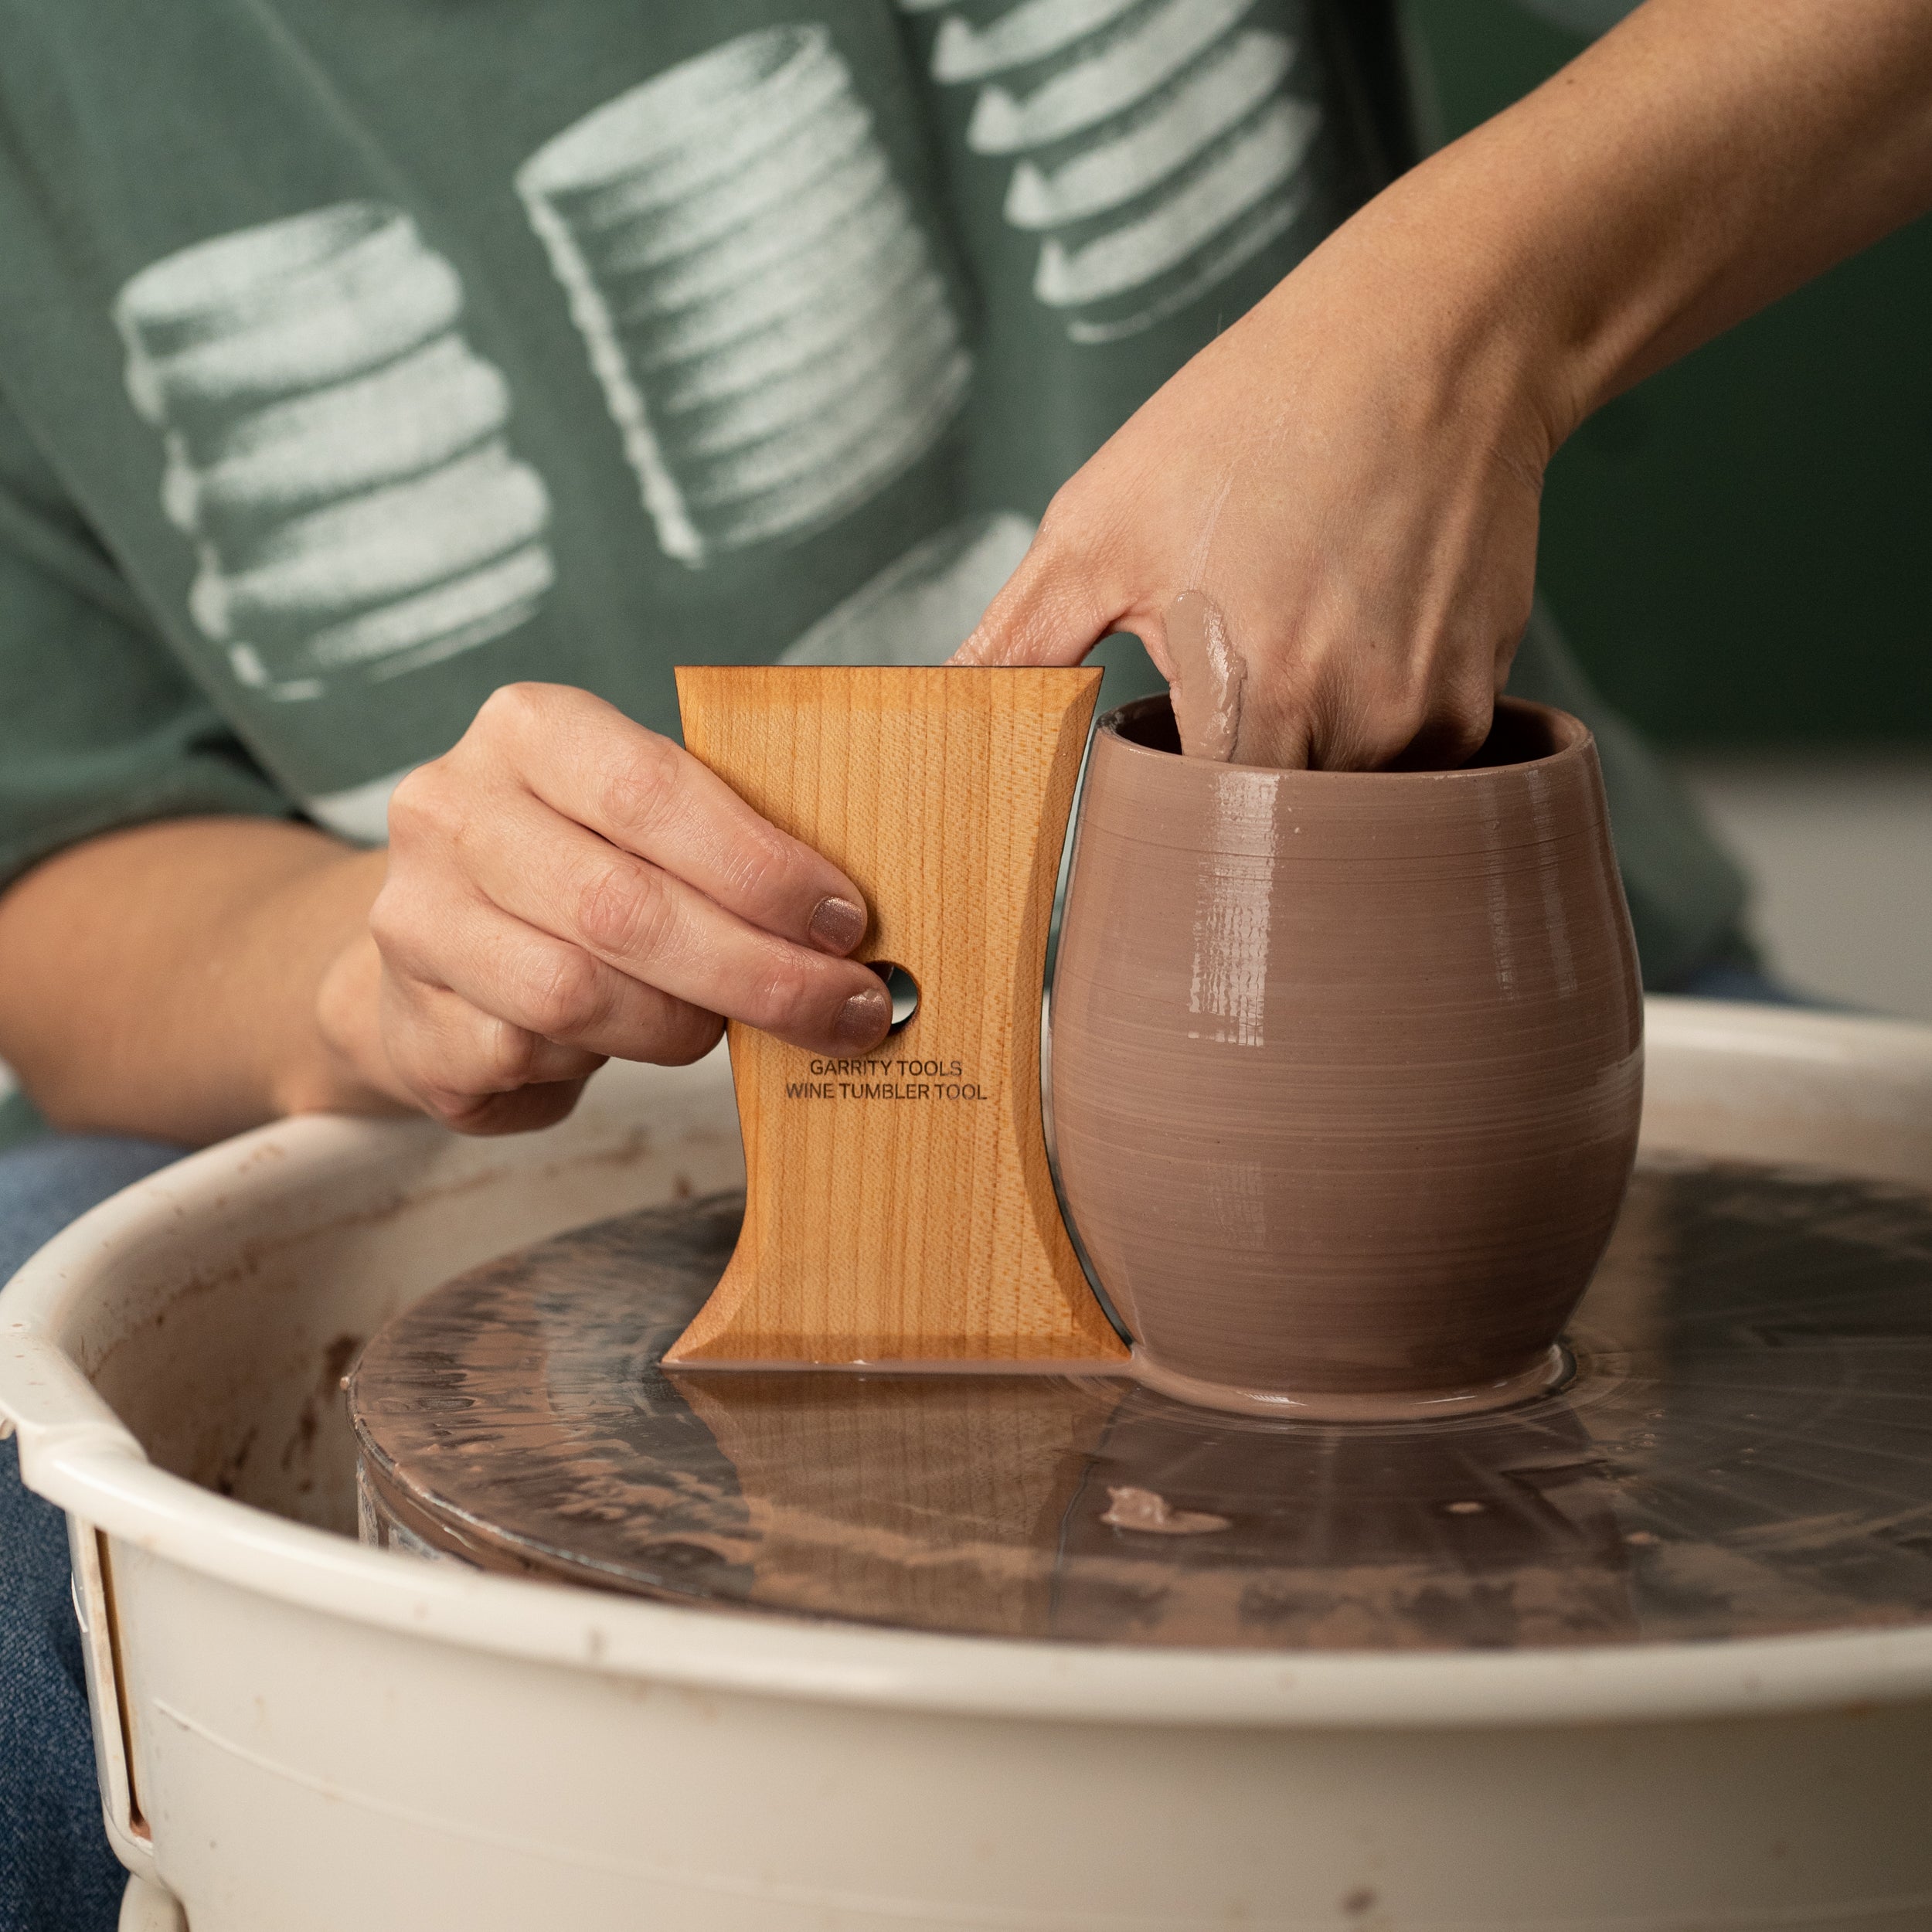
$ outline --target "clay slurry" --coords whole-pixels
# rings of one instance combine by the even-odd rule
[[[1243,706],[1247,675],[1246,660],[1235,647],[1219,606],[1203,592],[1188,590],[1173,600],[1166,616],[1165,634],[1173,673],[1170,696],[1183,754],[1222,762],[1255,762],[1253,747],[1242,740]]]
[[[397,1314],[362,1355],[349,1397],[360,1449],[366,1539],[474,1564],[684,1602],[988,1636],[1270,1651],[1469,1651],[1726,1640],[1922,1623],[1932,1616],[1932,1195],[1889,1183],[1670,1155],[1645,1164],[1574,1325],[1579,1373],[1562,1392],[1494,1415],[1382,1425],[1330,1425],[1190,1408],[1122,1376],[682,1372],[659,1359],[713,1285],[737,1237],[740,1198],[691,1199],[571,1231],[473,1270]]]

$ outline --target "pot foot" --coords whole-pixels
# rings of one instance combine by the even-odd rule
[[[1430,1390],[1385,1392],[1255,1389],[1189,1376],[1152,1360],[1138,1345],[1133,1351],[1130,1372],[1145,1386],[1187,1403],[1241,1413],[1316,1422],[1408,1422],[1488,1413],[1534,1399],[1564,1385],[1573,1371],[1573,1358],[1560,1343],[1553,1345],[1526,1368],[1490,1382]]]

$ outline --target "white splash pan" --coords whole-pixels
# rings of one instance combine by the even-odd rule
[[[359,1547],[332,1339],[360,1335],[451,1273],[572,1223],[735,1179],[740,1158],[723,1062],[679,1072],[612,1069],[570,1124],[534,1139],[464,1143],[425,1126],[302,1120],[219,1145],[103,1205],[40,1253],[0,1299],[0,1409],[18,1427],[27,1481],[70,1514],[90,1647],[100,1759],[114,1843],[136,1874],[123,1924],[206,1932],[423,1932],[649,1926],[686,1932],[872,1932],[908,1927],[1032,1932],[1196,1932],[1233,1926],[1471,1932],[1932,1927],[1932,1628],[1726,1644],[1484,1654],[1223,1654],[951,1638],[706,1612],[465,1572]],[[1650,1005],[1649,1142],[1694,1151],[1802,1162],[1932,1185],[1932,1028],[1661,1000]]]

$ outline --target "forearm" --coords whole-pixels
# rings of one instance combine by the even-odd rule
[[[1445,323],[1495,337],[1481,352],[1513,363],[1505,378],[1531,394],[1550,450],[1601,403],[1932,205],[1932,9],[1922,0],[1651,0],[1540,89],[1406,175],[1335,240],[1400,264],[1408,297],[1441,308]]]
[[[0,1051],[53,1123],[70,1129],[122,1131],[201,1144],[290,1112],[328,1107],[371,1109],[388,1105],[324,1039],[317,1021],[318,993],[325,972],[362,931],[383,876],[383,855],[361,853],[309,828],[269,821],[208,819],[165,822],[89,840],[42,863],[0,896]]]

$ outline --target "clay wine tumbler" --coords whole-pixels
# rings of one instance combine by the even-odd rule
[[[1469,767],[1446,772],[1276,771],[1181,756],[1168,702],[1159,698],[1108,713],[1094,738],[1052,1004],[1053,1117],[1065,1202],[1100,1281],[1131,1332],[1143,1378],[1190,1400],[1324,1418],[1463,1413],[1521,1399],[1561,1378],[1560,1333],[1605,1247],[1633,1162],[1641,1088],[1641,1004],[1634,943],[1614,855],[1594,740],[1578,719],[1545,707],[1504,699],[1488,742]]]

